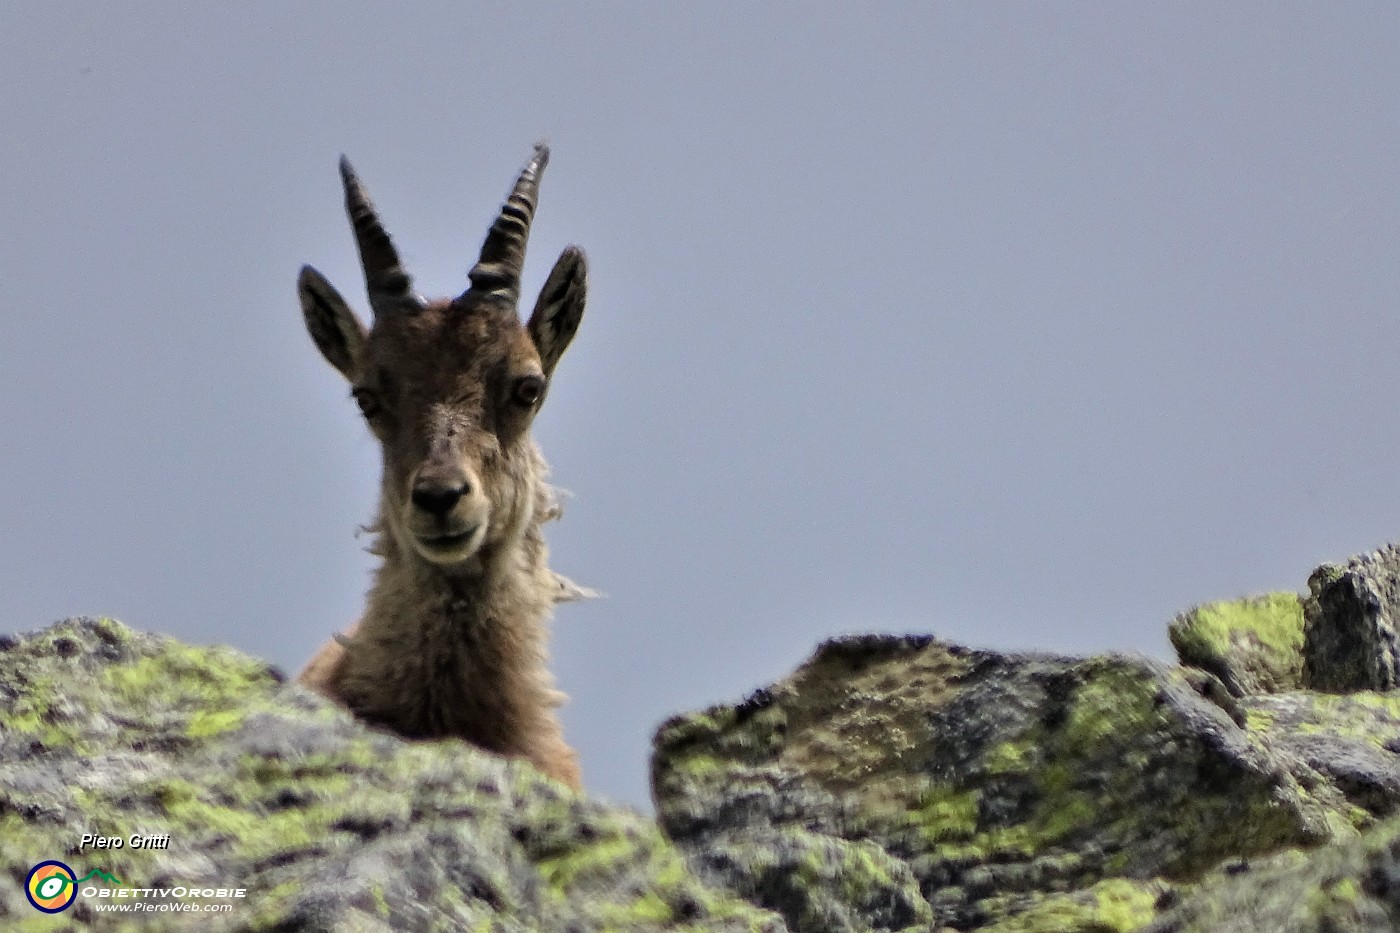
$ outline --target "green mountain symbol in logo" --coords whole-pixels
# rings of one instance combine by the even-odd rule
[[[94,869],[82,878],[75,881],[76,885],[95,877],[114,885],[122,886],[124,883],[102,869]]]

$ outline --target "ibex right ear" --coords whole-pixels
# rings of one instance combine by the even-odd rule
[[[323,356],[349,380],[354,381],[362,356],[367,334],[365,328],[335,288],[318,272],[310,266],[303,266],[298,279],[298,292],[308,331]]]
[[[584,312],[587,287],[587,266],[584,254],[577,246],[569,246],[562,253],[545,282],[527,326],[528,331],[538,350],[546,376],[550,375],[575,334]]]

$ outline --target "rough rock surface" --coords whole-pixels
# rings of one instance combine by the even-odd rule
[[[626,931],[630,930],[999,933],[1331,933],[1400,930],[1400,692],[1369,689],[1395,682],[1394,624],[1400,601],[1400,551],[1390,548],[1314,573],[1308,595],[1278,594],[1198,607],[1177,618],[1171,632],[1181,665],[1119,655],[1078,658],[972,650],[924,636],[854,636],[827,642],[794,674],[741,702],[671,719],[658,731],[651,768],[659,822],[570,793],[532,770],[452,742],[408,743],[366,728],[258,662],[226,649],[193,648],[100,619],[72,620],[22,638],[0,637],[0,928],[11,929]],[[88,895],[55,917],[33,910],[22,888],[30,867],[48,858],[113,875],[127,888],[243,886],[249,894],[227,914],[105,914]],[[82,835],[170,834],[169,848],[77,849]]]
[[[784,930],[776,917],[698,881],[648,818],[577,796],[534,771],[452,742],[408,743],[370,730],[260,663],[224,648],[195,648],[131,630],[110,620],[76,619],[26,637],[0,640],[0,930],[65,930],[80,924],[112,930],[469,930],[473,931]],[[44,915],[27,903],[23,884],[31,866],[53,858],[81,873],[102,868],[128,888],[246,888],[229,913],[115,915],[96,911],[100,898],[81,897],[62,914]],[[167,849],[77,849],[82,833],[111,836],[170,834]]]
[[[1318,844],[1351,829],[1352,808],[1341,792],[1259,742],[1173,670],[1141,658],[1107,656],[1084,660],[975,651],[921,637],[860,636],[827,642],[796,674],[740,705],[671,720],[658,735],[652,769],[661,826],[686,850],[699,873],[782,913],[794,930],[927,928],[930,922],[962,930],[991,926],[1060,896],[1118,879],[1114,904],[1150,920],[1152,904],[1166,882],[1193,882],[1223,860]],[[800,876],[788,862],[825,881],[793,890]]]
[[[1400,685],[1400,645],[1397,638],[1397,619],[1400,615],[1400,549],[1389,545],[1372,553],[1353,558],[1345,566],[1323,565],[1308,580],[1310,595],[1308,602],[1304,644],[1304,685],[1313,690],[1339,692],[1362,690],[1392,690]]]
[[[1390,821],[1358,838],[1350,838],[1306,854],[1293,850],[1256,862],[1232,862],[1215,871],[1176,907],[1170,907],[1145,930],[1149,933],[1344,933],[1391,933],[1400,928],[1400,821]]]
[[[1182,667],[1122,655],[1082,659],[977,651],[923,637],[857,636],[827,642],[795,674],[739,704],[674,718],[658,731],[652,768],[659,820],[701,876],[779,912],[794,931],[919,929],[1040,933],[1216,929],[1212,904],[1225,904],[1239,931],[1393,929],[1400,927],[1333,924],[1342,908],[1284,921],[1286,904],[1248,905],[1255,865],[1263,898],[1284,890],[1299,903],[1337,905],[1343,891],[1360,890],[1355,909],[1374,917],[1391,890],[1376,881],[1400,847],[1375,840],[1400,837],[1400,823],[1376,825],[1400,809],[1400,695],[1349,688],[1344,694],[1304,691],[1305,619],[1315,632],[1354,630],[1360,617],[1377,633],[1388,623],[1394,576],[1372,556],[1351,563],[1349,589],[1310,595],[1277,594],[1199,607],[1179,617],[1170,630]],[[1372,683],[1393,649],[1383,637],[1347,649],[1345,634],[1331,637],[1325,668],[1338,686]]]

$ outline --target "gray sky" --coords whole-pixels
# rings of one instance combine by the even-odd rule
[[[12,4],[0,13],[0,265],[6,280],[0,339],[5,444],[0,445],[0,626],[25,631],[75,613],[101,613],[195,642],[228,643],[294,671],[329,633],[358,616],[372,563],[353,533],[373,513],[378,453],[342,383],[304,334],[293,283],[299,265],[311,261],[364,310],[362,281],[334,170],[339,153],[351,155],[424,293],[457,294],[493,215],[537,137],[554,145],[524,283],[529,301],[564,244],[581,243],[592,259],[589,310],[535,430],[559,482],[576,496],[550,534],[555,567],[609,597],[558,612],[554,668],[573,700],[563,714],[592,791],[645,807],[649,733],[670,713],[737,698],[792,669],[822,637],[848,630],[926,631],[981,647],[1166,652],[1165,623],[1194,602],[1301,586],[1315,564],[1383,544],[1400,530],[1400,425],[1394,415],[1400,334],[1400,14],[1392,4],[883,4],[851,12],[836,5],[322,4]]]

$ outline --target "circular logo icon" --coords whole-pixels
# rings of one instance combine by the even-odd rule
[[[69,908],[77,896],[76,878],[72,869],[62,862],[51,860],[39,863],[32,868],[27,876],[25,889],[28,900],[36,909],[48,913],[57,913]]]

